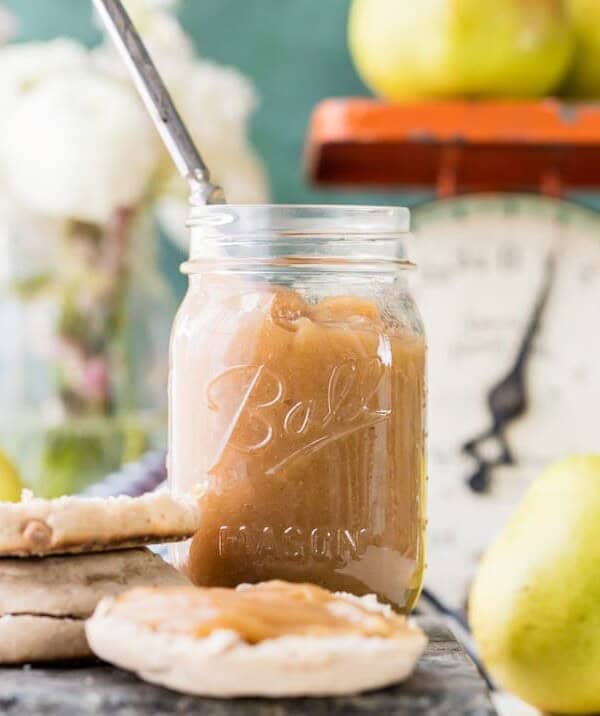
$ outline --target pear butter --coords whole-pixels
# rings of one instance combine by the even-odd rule
[[[175,323],[171,350],[169,479],[175,492],[198,490],[202,509],[201,526],[191,544],[174,546],[174,558],[196,585],[226,587],[275,579],[310,583],[358,594],[371,593],[407,612],[418,597],[424,565],[424,464],[425,342],[421,335],[384,316],[374,301],[341,296],[308,303],[294,290],[206,276],[192,276],[189,291]]]

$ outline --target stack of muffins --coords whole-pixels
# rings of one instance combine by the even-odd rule
[[[93,498],[65,497],[54,500],[37,499],[26,493],[21,503],[0,503],[0,664],[10,664],[84,658],[92,655],[85,636],[85,622],[103,597],[117,595],[135,586],[172,586],[189,584],[187,579],[143,545],[189,539],[198,528],[199,513],[196,500],[174,498],[165,493],[155,493],[139,497]]]

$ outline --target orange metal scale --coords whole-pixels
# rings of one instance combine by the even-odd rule
[[[304,161],[309,178],[318,184],[372,187],[436,188],[440,195],[449,195],[464,191],[498,191],[533,190],[549,195],[559,195],[567,188],[588,188],[600,186],[600,104],[572,104],[550,99],[539,101],[451,101],[392,104],[368,98],[326,99],[316,107],[311,120]]]

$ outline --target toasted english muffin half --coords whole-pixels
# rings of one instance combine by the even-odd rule
[[[43,558],[0,558],[0,616],[34,615],[49,617],[67,617],[82,619],[89,617],[103,597],[117,595],[129,589],[140,586],[180,586],[189,584],[188,580],[160,557],[146,548],[136,548],[127,550],[79,555],[54,556]]]
[[[117,597],[103,600],[86,624],[87,641],[97,656],[122,668],[136,672],[143,679],[185,693],[215,697],[282,697],[350,694],[386,686],[409,676],[428,641],[420,629],[370,596],[361,598],[339,593],[303,603],[302,589],[319,589],[310,585],[289,585],[285,583],[264,583],[235,590],[186,588],[136,589]],[[267,600],[256,607],[236,603],[231,594],[246,594],[251,601],[254,592],[271,589],[271,585],[283,585],[287,592],[271,602]]]
[[[26,663],[80,659],[93,656],[85,636],[85,620],[61,617],[48,617],[33,615],[0,616],[0,664],[13,665]]]
[[[189,585],[188,580],[162,559],[145,547],[111,552],[34,558],[0,558],[0,664],[10,664],[83,658],[92,656],[85,634],[85,619],[90,616],[101,599],[108,596],[114,596],[134,587]]]
[[[176,498],[163,491],[138,497],[90,498],[66,497],[50,500],[35,498],[28,495],[19,503],[0,503],[0,556],[44,556],[53,554],[84,553],[129,548],[146,544],[179,541],[192,537],[199,525],[199,512],[197,501],[192,498]]]

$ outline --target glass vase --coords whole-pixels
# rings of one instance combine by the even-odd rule
[[[50,497],[77,492],[145,452],[165,445],[165,429],[168,331],[175,305],[158,266],[158,235],[148,212],[141,208],[117,210],[105,227],[78,221],[55,221],[9,207],[0,215],[0,356],[0,451],[15,463],[23,482],[39,496]]]

